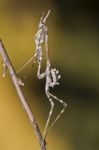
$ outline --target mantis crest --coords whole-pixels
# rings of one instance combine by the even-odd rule
[[[50,9],[47,14],[42,16],[40,19],[39,26],[38,24],[38,29],[34,39],[35,41],[35,46],[36,46],[34,55],[32,56],[26,64],[17,71],[17,73],[24,69],[34,58],[36,60],[33,62],[36,62],[38,66],[37,74],[37,78],[40,79],[46,78],[45,79],[45,93],[49,101],[51,106],[46,123],[43,135],[43,138],[44,140],[47,135],[49,131],[54,125],[56,122],[60,117],[63,113],[67,106],[67,104],[61,99],[60,99],[52,94],[50,92],[50,88],[54,88],[56,86],[54,85],[59,85],[59,82],[58,82],[61,77],[61,75],[60,75],[58,70],[56,68],[52,68],[49,56],[48,37],[48,30],[46,24],[47,19],[50,13]],[[51,124],[52,125],[49,125],[51,117],[53,112],[54,106],[54,100],[56,100],[63,105],[63,109],[61,111]],[[42,61],[42,44],[44,44],[46,55],[46,67],[45,71],[41,73]]]

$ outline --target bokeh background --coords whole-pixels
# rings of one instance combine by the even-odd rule
[[[60,71],[62,75],[62,79],[60,81],[60,86],[55,87],[51,92],[64,100],[68,105],[67,109],[61,118],[53,128],[46,139],[48,144],[47,149],[50,150],[99,150],[99,9],[97,1],[93,0],[89,1],[81,0],[80,1],[76,0],[45,0],[41,1],[37,0],[0,0],[0,37],[3,41],[9,56],[16,71],[34,54],[35,47],[34,38],[37,29],[38,23],[43,11],[46,12],[50,9],[51,13],[48,19],[47,24],[49,32],[49,40],[50,56],[53,67],[57,67]],[[0,150],[40,150],[39,145],[32,128],[29,122],[28,118],[21,105],[18,97],[8,72],[7,73],[5,78],[2,78],[2,58],[0,55]],[[50,105],[45,95],[44,90],[45,80],[39,81],[36,76],[37,68],[36,64],[31,71],[25,80],[24,77],[25,74],[32,65],[31,63],[28,67],[18,74],[18,77],[22,78],[25,84],[23,90],[29,104],[38,121],[41,131],[43,132],[50,107]],[[61,108],[59,103],[55,102],[55,109],[52,120],[57,115]]]

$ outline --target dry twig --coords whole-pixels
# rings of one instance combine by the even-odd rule
[[[42,142],[43,142],[43,147],[42,145],[42,150],[46,150],[46,144],[45,140],[44,143],[43,141],[43,136],[42,135],[39,128],[37,123],[36,120],[36,119],[29,106],[23,93],[20,86],[23,85],[24,85],[20,79],[18,79],[16,75],[13,67],[7,53],[3,44],[1,40],[0,41],[0,52],[2,56],[3,60],[3,68],[4,66],[3,76],[4,78],[6,71],[6,69],[8,69],[14,85],[16,89],[18,95],[22,104],[22,105],[28,116],[33,128],[34,128],[34,131],[40,145],[41,147],[42,143]]]

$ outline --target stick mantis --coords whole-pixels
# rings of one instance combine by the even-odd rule
[[[35,52],[34,54],[24,66],[20,68],[17,72],[18,73],[26,67],[35,57],[36,61],[37,65],[38,63],[37,77],[38,79],[42,79],[45,78],[45,93],[49,101],[51,106],[46,123],[43,135],[43,138],[44,140],[47,135],[49,131],[54,125],[56,122],[60,117],[63,113],[67,106],[67,104],[62,100],[50,93],[50,88],[54,88],[56,86],[54,85],[59,85],[58,79],[59,80],[61,77],[61,75],[59,75],[59,71],[55,68],[52,68],[51,65],[49,57],[49,53],[47,52],[49,52],[48,41],[48,30],[46,25],[45,24],[48,17],[50,13],[50,9],[47,14],[45,16],[43,15],[40,19],[39,25],[38,26],[38,30],[36,34],[34,39],[35,41],[35,45],[36,47]],[[63,109],[61,111],[55,119],[51,124],[49,127],[49,125],[51,117],[53,112],[54,106],[54,101],[52,100],[56,100],[63,105]],[[41,73],[42,59],[42,44],[45,44],[46,58],[46,67],[45,71]]]

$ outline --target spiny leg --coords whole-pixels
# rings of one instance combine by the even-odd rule
[[[56,122],[61,116],[64,112],[67,107],[67,104],[62,100],[50,93],[49,92],[50,97],[54,98],[55,99],[60,102],[63,106],[63,108],[59,114],[56,118],[52,123],[48,129],[45,136],[45,138],[52,127],[53,127]]]

